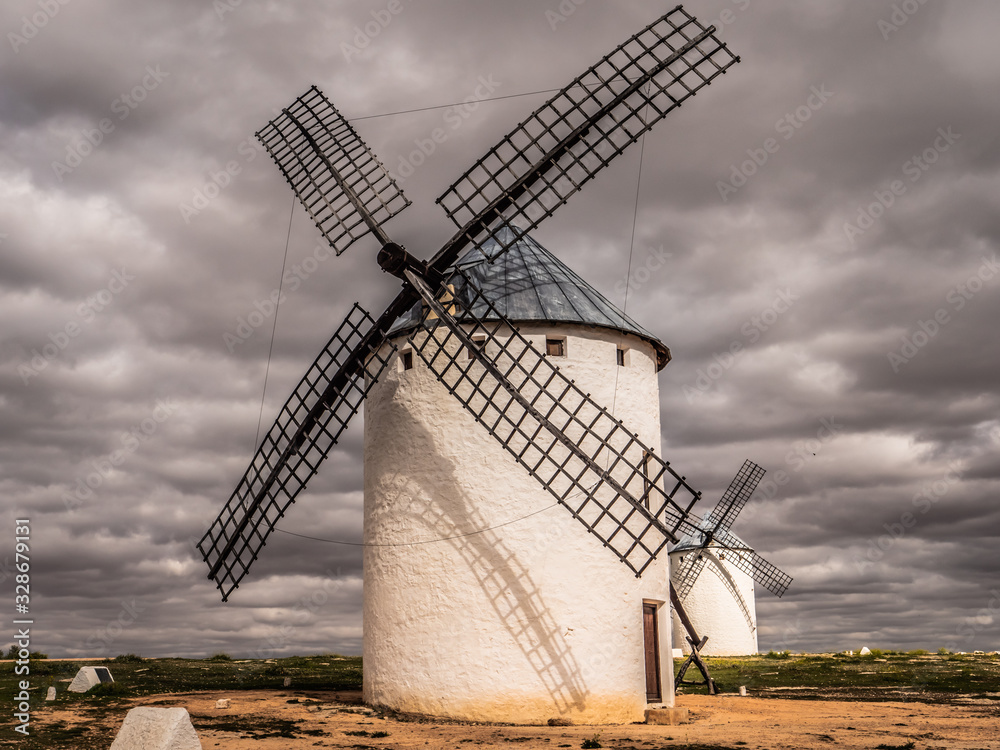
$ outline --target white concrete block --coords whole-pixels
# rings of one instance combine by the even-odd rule
[[[55,700],[56,696],[56,688],[53,686],[49,686],[47,693],[46,700],[49,701]]]
[[[105,667],[99,667],[85,666],[80,668],[77,674],[67,689],[71,692],[83,693],[88,691],[93,687],[102,683],[113,683],[114,681],[109,670]]]
[[[112,745],[110,750],[202,750],[202,746],[186,709],[181,707],[164,708],[150,707],[137,707],[129,711],[117,736]]]

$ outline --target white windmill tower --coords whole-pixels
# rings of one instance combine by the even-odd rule
[[[640,721],[648,704],[670,702],[671,675],[661,678],[659,665],[669,665],[668,558],[662,554],[638,576],[581,530],[578,520],[555,506],[555,499],[463,407],[467,401],[477,413],[486,405],[466,379],[485,377],[486,371],[449,333],[410,344],[406,339],[420,325],[420,308],[400,320],[385,346],[397,345],[399,354],[368,393],[365,416],[365,462],[364,653],[366,702],[402,711],[475,720],[541,723],[561,715],[580,723]],[[503,340],[504,352],[523,350],[525,340],[598,403],[616,403],[616,414],[655,454],[660,452],[657,372],[669,359],[669,350],[532,239],[508,227],[456,263],[462,272],[448,295],[489,321],[491,306],[519,330],[518,340]],[[473,342],[491,358],[499,354],[492,321],[482,328],[467,324]],[[586,493],[565,482],[566,504],[573,509],[586,503]],[[441,386],[436,373],[454,368],[456,396]],[[479,418],[487,423],[514,412],[489,409]],[[492,264],[499,240],[508,249]],[[538,359],[527,351],[521,362]],[[534,371],[550,378],[548,367]]]
[[[516,127],[437,200],[459,231],[426,262],[391,241],[382,226],[410,203],[348,122],[314,86],[257,134],[337,254],[368,233],[380,242],[379,266],[404,282],[401,292],[376,320],[356,304],[287,401],[225,507],[198,545],[225,601],[238,586],[276,526],[366,400],[364,688],[367,700],[392,709],[478,720],[532,722],[561,717],[600,724],[640,721],[647,706],[672,703],[670,671],[668,544],[697,529],[691,510],[700,495],[660,457],[656,372],[670,358],[667,349],[526,236],[666,114],[739,61],[714,35],[678,6],[619,46]],[[600,404],[615,401],[615,416]]]
[[[731,531],[731,527],[763,477],[764,469],[747,460],[714,509],[704,516],[697,529],[684,537],[670,552],[673,587],[695,631],[710,636],[697,650],[702,655],[748,655],[757,653],[758,645],[755,603],[755,582],[780,597],[793,579],[758,555],[745,541]],[[691,653],[692,643],[683,637],[684,624],[676,614],[673,623],[674,633],[686,653]]]

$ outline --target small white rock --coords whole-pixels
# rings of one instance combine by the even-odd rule
[[[230,699],[218,699],[215,706],[216,709],[225,709],[229,708],[230,703]]]
[[[871,653],[870,649],[866,646],[859,651],[859,655],[863,656]]]
[[[56,699],[56,689],[53,685],[48,688],[46,699],[47,701],[51,701]]]

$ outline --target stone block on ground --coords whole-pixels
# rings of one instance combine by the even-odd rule
[[[203,750],[199,739],[186,709],[181,707],[164,708],[152,707],[137,707],[129,711],[116,738],[111,746],[111,750]]]
[[[46,701],[51,701],[56,699],[56,689],[54,686],[50,686],[47,691]]]
[[[71,692],[83,693],[88,691],[95,686],[102,683],[113,683],[114,681],[109,670],[105,667],[99,667],[85,666],[80,668],[77,674],[67,689]]]
[[[669,708],[663,708],[647,709],[645,712],[645,719],[647,724],[660,725],[672,725],[685,724],[689,722],[689,713],[687,708],[673,707]]]

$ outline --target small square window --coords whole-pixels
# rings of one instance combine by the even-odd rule
[[[546,338],[546,355],[554,357],[565,357],[565,339]]]
[[[413,369],[413,354],[412,350],[406,350],[401,353],[401,362],[403,371]]]
[[[486,349],[486,336],[474,336],[472,339],[474,346],[481,352],[485,353]],[[466,349],[465,354],[467,359],[474,359],[472,352]]]

